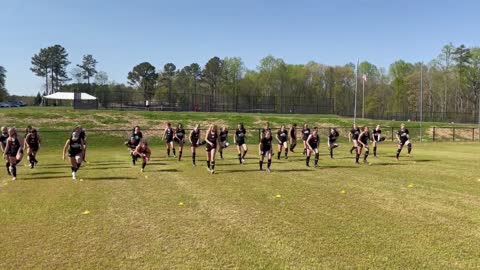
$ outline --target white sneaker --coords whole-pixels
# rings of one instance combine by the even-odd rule
[[[143,173],[144,172],[144,168],[141,168],[141,172]]]
[[[215,170],[214,171],[213,169],[209,171],[211,172],[209,173],[214,174]]]
[[[75,180],[76,180],[76,173],[74,172],[72,172],[72,179]]]
[[[16,177],[14,177],[13,176],[12,181],[15,181],[16,179]]]
[[[266,170],[269,174],[271,172],[269,168],[266,169]]]
[[[210,172],[211,172],[211,169],[207,167],[207,171]]]
[[[245,159],[244,158],[240,159],[242,160],[242,164],[246,163],[245,162]]]

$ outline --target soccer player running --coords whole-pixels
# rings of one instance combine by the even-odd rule
[[[405,129],[405,125],[402,123],[400,129],[396,135],[397,139],[399,143],[396,155],[396,159],[398,162],[400,154],[405,144],[406,145],[407,145],[408,152],[408,156],[410,156],[412,148],[412,145],[409,139],[409,131],[406,127]]]
[[[248,150],[248,148],[246,142],[246,130],[243,123],[239,123],[237,128],[235,132],[234,139],[234,144],[236,145],[238,153],[238,159],[241,165],[245,163],[245,157]],[[243,149],[243,154],[242,152]]]
[[[219,136],[220,140],[219,149],[220,157],[223,161],[223,149],[228,147],[228,131],[227,127],[223,126],[221,130]]]
[[[302,130],[302,136],[304,148],[303,151],[303,155],[305,156],[307,152],[307,144],[306,142],[308,138],[310,135],[311,131],[308,126],[308,124],[304,123]]]
[[[331,128],[328,136],[328,140],[327,142],[329,150],[330,156],[333,160],[334,156],[334,152],[333,149],[337,148],[339,146],[337,142],[339,135],[338,130],[337,132],[336,128]]]
[[[87,162],[86,157],[87,143],[87,139],[86,130],[81,126],[79,125],[74,129],[79,132],[80,139],[82,140],[84,145],[83,146],[83,152],[82,154],[84,163],[85,162]]]
[[[80,135],[80,129],[75,129],[71,135],[71,137],[67,140],[63,150],[63,155],[62,157],[64,161],[68,150],[68,156],[70,159],[72,174],[72,179],[76,181],[76,172],[80,169],[82,161],[84,161],[83,155],[84,153],[84,149],[85,145],[83,140]]]
[[[318,148],[320,139],[318,135],[318,129],[315,127],[313,130],[312,134],[310,134],[306,141],[307,148],[306,159],[306,166],[310,168],[310,159],[313,152],[315,155],[314,167],[318,167],[319,157],[319,152]]]
[[[185,131],[183,128],[182,124],[178,124],[176,129],[174,133],[174,141],[177,142],[177,143],[179,147],[179,154],[178,161],[181,161],[183,151],[183,147],[185,142]],[[175,152],[175,147],[174,149],[174,154]]]
[[[138,161],[138,156],[133,154],[136,148],[139,144],[143,136],[142,131],[141,133],[140,128],[139,126],[135,126],[132,131],[132,133],[129,140],[125,143],[129,149],[131,156],[133,165],[136,165],[137,159]]]
[[[266,122],[264,128],[261,129],[259,141],[261,141],[265,136],[266,131],[270,131],[271,133],[271,129],[269,123],[270,122]],[[259,154],[261,153],[260,144],[259,145]]]
[[[272,159],[272,142],[273,136],[272,138],[271,130],[267,129],[269,130],[266,130],[263,137],[260,141],[259,145],[260,153],[260,159],[259,161],[260,171],[263,171],[263,165],[265,156],[267,156],[267,172],[270,172],[270,170]]]
[[[189,136],[190,145],[191,145],[192,158],[193,166],[196,166],[196,151],[197,147],[205,143],[206,142],[201,142],[200,137],[200,127],[197,123],[197,125],[195,125],[191,132]]]
[[[148,145],[148,143],[143,137],[140,141],[140,142],[136,148],[133,153],[134,155],[139,157],[142,158],[142,165],[141,172],[143,173],[147,164],[150,160],[151,156],[151,151]]]
[[[350,151],[350,154],[352,154],[354,150],[357,150],[358,144],[358,139],[361,132],[357,125],[355,124],[354,124],[352,129],[350,130],[349,135],[349,141],[354,143]]]
[[[296,136],[296,132],[297,124],[295,123],[293,123],[289,130],[290,140],[290,152],[294,153],[294,149],[296,146],[297,139]]]
[[[0,147],[2,152],[2,155],[5,155],[6,146],[8,138],[9,138],[8,129],[7,127],[1,127],[0,143]],[[5,157],[6,163],[6,168],[8,175],[11,175],[10,168],[10,163],[8,157]]]
[[[41,140],[36,129],[34,128],[33,127],[30,131],[30,133],[26,136],[24,145],[24,149],[26,149],[28,157],[28,159],[30,163],[30,168],[33,169],[38,162],[37,158],[36,160],[36,155],[39,150],[40,146]]]
[[[170,157],[170,151],[173,150],[173,154],[175,158],[176,157],[176,153],[173,142],[174,136],[174,132],[171,126],[171,124],[172,123],[168,122],[163,134],[162,139],[165,141],[167,149],[167,157]]]
[[[215,157],[217,149],[217,146],[220,144],[218,130],[216,125],[212,124],[209,128],[206,133],[205,139],[207,144],[206,143],[207,161],[207,170],[212,174],[214,174],[215,170]]]
[[[17,132],[15,128],[11,128],[7,131],[9,136],[7,140],[4,155],[5,159],[10,163],[10,167],[9,168],[10,172],[13,177],[12,180],[16,180],[17,172],[17,164],[20,163],[23,157],[23,146],[19,140],[18,141],[18,137]]]
[[[359,164],[359,159],[362,153],[362,150],[365,149],[364,160],[365,163],[367,163],[367,159],[369,154],[368,140],[370,139],[370,134],[368,128],[369,127],[364,127],[363,131],[359,134],[358,140],[358,144],[356,156],[356,164]]]
[[[377,157],[377,145],[381,142],[385,140],[385,139],[386,138],[381,136],[382,131],[380,127],[380,125],[377,125],[375,129],[372,131],[373,149],[374,157]]]
[[[287,143],[288,139],[288,132],[286,129],[285,125],[282,125],[280,129],[277,133],[276,135],[276,139],[278,143],[278,151],[277,158],[279,161],[283,148],[285,151],[285,159],[289,158],[288,157],[288,147]]]

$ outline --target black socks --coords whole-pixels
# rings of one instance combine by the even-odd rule
[[[143,161],[142,164],[142,169],[144,169],[145,168],[147,163],[145,162],[147,161]]]
[[[215,161],[211,161],[211,169],[214,170],[215,168]]]
[[[260,160],[259,162],[260,170],[264,169],[263,168],[263,161]]]
[[[11,172],[13,176],[14,177],[18,176],[17,175],[16,165],[12,165],[11,168]]]
[[[318,164],[319,158],[319,153],[316,153],[315,156],[315,166],[319,165]]]
[[[242,159],[242,155],[240,154],[238,154],[238,159],[241,165],[242,162],[241,159]]]
[[[169,158],[170,154],[170,148],[167,148],[167,155]]]
[[[306,166],[309,167],[310,157],[311,156],[307,156],[306,159]]]
[[[407,146],[408,148],[408,154],[410,154],[412,149],[412,146],[410,142]]]
[[[195,166],[196,163],[196,159],[195,161],[196,157],[196,153],[192,153],[192,161]]]
[[[375,158],[376,156],[377,151],[376,153],[377,147],[375,147],[377,146],[373,147],[373,151]]]
[[[209,170],[210,168],[210,163],[211,165],[210,161],[207,160],[207,166]]]
[[[272,160],[270,159],[268,159],[267,166],[268,170],[270,168]]]

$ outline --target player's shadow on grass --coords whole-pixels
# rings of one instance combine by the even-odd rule
[[[47,172],[32,172],[27,175],[31,175],[34,176],[37,175],[42,175],[57,174],[65,174],[65,171],[51,171]]]
[[[371,163],[371,166],[400,166],[407,165],[409,164],[397,162],[393,163],[384,162],[380,162],[378,163]]]
[[[96,181],[111,180],[127,180],[138,179],[134,177],[123,177],[109,176],[103,177],[84,177],[81,179],[88,180]]]
[[[318,169],[320,170],[323,169],[352,169],[356,169],[362,166],[358,165],[360,166],[343,165],[330,165],[322,166],[324,165],[319,165]]]
[[[34,181],[37,180],[57,180],[59,179],[68,177],[68,173],[62,173],[64,174],[63,176],[55,175],[46,175],[37,177],[37,176],[25,178],[22,177],[20,180]]]
[[[176,169],[163,169],[153,170],[149,170],[147,169],[146,173],[151,172],[157,172],[155,173],[160,172],[158,173],[167,172],[182,172]]]

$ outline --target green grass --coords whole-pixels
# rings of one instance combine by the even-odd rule
[[[68,135],[63,126],[57,128],[56,122],[67,123],[72,118],[96,128],[99,121],[106,121],[115,128],[123,128],[120,119],[160,122],[169,119],[204,121],[201,117],[220,118],[231,125],[243,118],[248,123],[271,118],[261,115],[171,113],[94,111],[85,113],[56,108],[43,110],[22,110],[20,119],[7,110],[2,111],[6,124],[24,126],[29,118],[38,120],[32,123],[39,128],[58,131],[41,133],[45,141],[38,156],[39,166],[32,170],[24,166],[25,160],[19,167],[19,180],[11,182],[0,166],[0,269],[38,268],[43,269],[197,269],[228,268],[245,269],[260,268],[343,269],[347,268],[402,269],[478,269],[480,265],[480,170],[480,143],[415,143],[412,158],[402,157],[400,162],[394,161],[395,145],[389,142],[379,145],[379,159],[370,158],[371,165],[354,165],[353,158],[348,152],[350,145],[343,141],[333,160],[326,156],[326,147],[322,143],[320,169],[306,168],[301,153],[292,154],[288,160],[273,160],[272,173],[258,172],[257,145],[250,145],[246,166],[237,165],[235,148],[226,148],[225,159],[217,161],[217,174],[209,175],[205,168],[205,154],[202,148],[198,153],[199,166],[192,168],[189,149],[184,150],[184,161],[165,158],[165,148],[151,132],[153,160],[142,175],[139,167],[131,165],[127,151],[122,144],[123,133],[89,132],[88,162],[79,172],[77,181],[71,180],[69,165],[61,160],[61,149]],[[333,116],[290,116],[274,115],[275,122],[293,118],[321,122],[350,120]],[[105,117],[96,120],[96,113]]]

